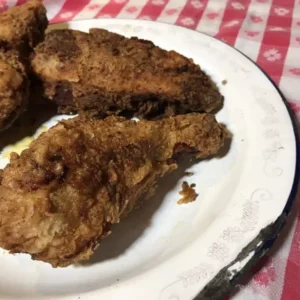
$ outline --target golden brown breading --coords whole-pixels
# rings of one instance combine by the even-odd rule
[[[33,0],[26,3],[22,5],[11,8],[1,14],[0,15],[0,46],[3,47],[16,49],[23,54],[28,52],[43,39],[45,30],[48,24],[48,21],[46,15],[46,10],[41,1],[37,1]]]
[[[5,129],[10,126],[23,111],[27,103],[28,98],[29,94],[29,81],[23,65],[20,61],[19,56],[17,52],[13,50],[4,51],[0,49],[0,131]]]
[[[34,259],[50,263],[54,266],[65,266],[89,258],[102,239],[110,233],[112,223],[117,223],[133,209],[139,201],[152,195],[160,177],[177,168],[176,160],[182,153],[192,153],[197,157],[204,158],[216,153],[224,143],[225,129],[217,123],[213,115],[205,114],[192,114],[155,121],[145,121],[137,122],[118,117],[109,117],[104,120],[91,120],[78,117],[64,121],[41,135],[19,157],[16,153],[11,155],[11,162],[2,172],[0,180],[0,246],[14,253],[22,252],[31,254]]]
[[[216,86],[208,76],[191,60],[173,51],[165,51],[156,46],[152,42],[133,38],[129,39],[117,34],[101,29],[91,29],[89,34],[73,30],[55,30],[47,34],[44,42],[35,47],[35,54],[32,61],[33,69],[43,82],[45,90],[45,95],[59,105],[59,111],[64,113],[77,112],[92,115],[104,115],[117,114],[125,110],[145,118],[151,118],[160,115],[169,115],[181,113],[205,111],[210,112],[222,107],[223,99]]]
[[[45,29],[48,23],[46,16],[46,11],[44,6],[38,1],[30,1],[25,4],[8,10],[0,15],[0,131],[4,130],[12,124],[24,110],[26,107],[29,95],[29,81],[28,77],[29,67],[28,58],[31,48],[43,39]]]

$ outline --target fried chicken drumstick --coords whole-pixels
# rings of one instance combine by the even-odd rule
[[[104,116],[124,112],[133,112],[137,116],[144,118],[152,118],[163,115],[171,115],[189,112],[210,112],[220,108],[223,102],[223,98],[216,86],[208,76],[191,60],[173,51],[167,51],[155,46],[152,42],[135,38],[129,38],[101,29],[91,29],[89,34],[73,30],[54,30],[47,34],[44,42],[37,46],[32,61],[32,66],[35,72],[42,82],[45,90],[45,96],[57,103],[60,113],[73,113],[77,112],[92,115]]]
[[[61,267],[89,258],[103,238],[110,234],[111,226],[125,216],[142,200],[152,195],[159,178],[178,167],[176,161],[181,154],[191,153],[200,158],[205,158],[218,152],[224,143],[225,129],[209,114],[189,114],[156,121],[145,121],[137,122],[118,117],[109,117],[104,120],[93,120],[77,117],[60,123],[36,139],[20,156],[12,154],[10,163],[2,172],[0,180],[0,246],[14,253],[22,252],[31,254],[33,259],[39,260]]]
[[[48,23],[46,16],[46,11],[43,5],[38,1],[30,1],[25,4],[8,10],[0,15],[0,131],[9,127],[18,117],[22,113],[26,107],[29,95],[29,78],[28,74],[29,62],[29,53],[35,45],[43,39],[44,33]]]

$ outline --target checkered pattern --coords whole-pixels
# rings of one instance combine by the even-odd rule
[[[282,91],[300,121],[300,0],[109,0],[44,0],[51,23],[61,22],[76,19],[105,18],[121,18],[155,20],[182,26],[210,34],[237,48],[259,64],[272,78]],[[271,252],[246,281],[241,284],[228,298],[244,300],[252,299],[263,300],[295,300],[300,299],[300,215],[298,208],[300,197],[298,197],[297,203],[286,227]],[[0,0],[0,12],[12,6],[21,4],[27,0]]]

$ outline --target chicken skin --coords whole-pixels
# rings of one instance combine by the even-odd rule
[[[160,177],[176,169],[179,156],[189,153],[199,158],[205,158],[217,153],[224,143],[226,132],[223,126],[218,124],[212,114],[188,114],[155,121],[143,121],[137,122],[114,116],[101,120],[95,120],[79,117],[63,121],[40,136],[19,156],[15,153],[11,154],[10,164],[1,172],[0,181],[0,246],[14,253],[28,253],[35,259],[50,263],[54,267],[63,267],[89,258],[104,237],[111,233],[111,225],[117,223],[142,201],[152,195]]]
[[[91,29],[89,34],[73,30],[54,30],[47,34],[44,42],[37,46],[32,60],[32,67],[44,86],[45,96],[58,104],[60,113],[77,113],[101,116],[121,113],[125,111],[134,113],[138,117],[149,119],[164,115],[171,115],[192,112],[211,112],[222,107],[223,99],[216,86],[209,77],[191,60],[173,51],[167,51],[155,46],[152,42],[135,38],[129,38],[101,29]]]
[[[48,21],[46,15],[46,10],[41,1],[33,0],[34,1],[29,1],[22,5],[11,8],[1,14],[0,15],[0,47],[18,50],[24,56],[28,54],[32,49],[35,46],[41,41],[43,41],[44,33],[48,25]]]
[[[23,64],[20,62],[18,53],[13,50],[2,51],[0,48],[0,131],[5,129],[9,127],[17,118],[23,111],[26,105],[29,94],[29,81]]]
[[[8,10],[0,15],[0,131],[9,127],[19,116],[25,110],[29,96],[29,56],[30,52],[35,45],[43,39],[44,33],[48,23],[46,16],[46,11],[43,5],[38,1],[30,1],[25,4]]]

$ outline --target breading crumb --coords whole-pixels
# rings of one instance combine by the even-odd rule
[[[192,172],[185,172],[184,175],[190,177],[194,175],[194,173]]]
[[[179,204],[187,204],[187,203],[195,201],[198,195],[195,191],[194,188],[196,186],[194,183],[189,186],[189,185],[185,180],[182,185],[182,191],[181,191],[178,193],[182,196],[184,196],[176,202]]]

